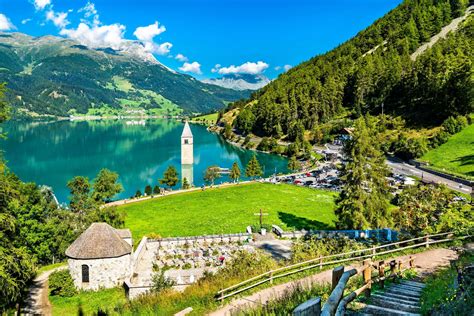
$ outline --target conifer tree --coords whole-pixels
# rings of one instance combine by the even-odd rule
[[[288,169],[289,169],[293,171],[297,171],[301,169],[301,165],[299,161],[297,160],[296,156],[292,156],[289,161],[288,164]]]
[[[151,196],[153,192],[151,185],[148,185],[146,186],[144,191],[147,196]]]
[[[161,184],[165,184],[170,187],[171,187],[175,186],[178,182],[179,181],[178,177],[178,173],[175,167],[173,166],[169,166],[165,172],[162,179],[159,180],[160,185]]]
[[[238,162],[234,162],[231,169],[229,177],[235,182],[238,181],[241,175],[241,171],[237,163]]]
[[[355,129],[351,140],[346,143],[344,150],[349,162],[343,168],[341,179],[344,183],[344,187],[337,202],[336,214],[339,220],[337,226],[341,229],[371,229],[386,227],[391,223],[388,200],[389,194],[388,186],[385,178],[388,174],[388,170],[385,164],[385,158],[380,148],[380,141],[378,140],[374,118],[370,116],[366,116],[360,118],[355,121]]]
[[[245,174],[248,177],[252,178],[260,176],[263,174],[260,164],[257,159],[255,153],[248,163],[246,167]]]
[[[183,180],[182,185],[182,189],[186,189],[185,190],[190,188],[190,185],[186,177],[184,177]]]

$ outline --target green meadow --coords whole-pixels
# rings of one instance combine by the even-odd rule
[[[125,227],[130,228],[136,242],[143,236],[149,234],[157,234],[163,237],[245,232],[247,225],[255,225],[259,223],[259,216],[255,215],[261,208],[267,215],[263,219],[263,224],[276,224],[285,230],[304,229],[333,229],[336,218],[334,211],[336,193],[284,184],[277,185],[262,183],[251,183],[222,188],[217,188],[166,196],[118,207],[126,212]]]
[[[474,178],[474,124],[467,127],[460,132],[451,136],[447,142],[425,154],[420,160],[427,162],[436,169],[462,175],[467,177]]]

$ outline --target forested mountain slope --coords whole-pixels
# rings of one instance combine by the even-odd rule
[[[161,64],[150,54],[146,53],[138,43],[131,43],[127,51],[115,51],[111,49],[91,49],[71,40],[53,36],[33,37],[20,33],[0,33],[0,82],[6,82],[9,90],[9,102],[18,113],[35,114],[67,115],[71,109],[84,114],[89,108],[108,107],[115,109],[127,108],[158,109],[160,114],[168,114],[206,112],[223,108],[226,102],[238,100],[249,95],[249,91],[237,91],[203,83],[190,76],[174,72]]]
[[[450,115],[464,114],[473,111],[472,97],[473,87],[472,70],[473,56],[472,52],[473,32],[472,16],[468,17],[458,31],[437,43],[414,61],[409,56],[455,18],[465,13],[468,3],[462,0],[405,0],[404,2],[349,41],[323,55],[317,56],[295,67],[254,94],[249,100],[234,103],[229,109],[237,109],[239,113],[234,122],[235,127],[243,133],[252,132],[259,135],[279,137],[290,132],[293,126],[300,124],[307,130],[311,130],[319,125],[341,115],[356,117],[365,113],[377,114],[383,112],[395,115],[400,115],[413,125],[437,125]]]

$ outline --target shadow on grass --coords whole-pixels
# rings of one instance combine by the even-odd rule
[[[454,162],[459,162],[461,166],[463,166],[474,165],[474,155],[470,154],[472,155],[468,155],[457,158],[451,161]],[[467,172],[465,173],[469,176],[474,176],[474,172]]]
[[[335,228],[327,224],[322,222],[301,217],[288,213],[279,211],[278,214],[279,219],[289,227],[292,227],[297,230],[303,230],[301,229],[310,230],[310,229],[317,230],[327,230]]]

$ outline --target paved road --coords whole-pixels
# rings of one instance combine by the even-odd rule
[[[414,166],[407,164],[407,163],[392,159],[388,159],[387,164],[392,170],[395,174],[396,173],[415,176],[422,179],[430,182],[441,183],[446,185],[451,189],[467,194],[471,194],[472,188],[454,181],[450,180],[444,178],[419,169]]]

